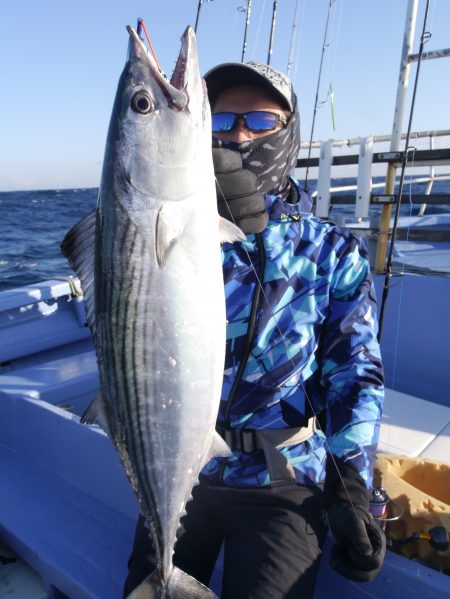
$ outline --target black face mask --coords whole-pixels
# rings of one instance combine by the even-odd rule
[[[294,109],[286,126],[282,129],[259,139],[240,142],[230,142],[214,139],[214,144],[237,152],[241,155],[244,167],[257,175],[259,180],[257,189],[263,193],[280,195],[286,198],[289,193],[290,187],[288,176],[296,164],[300,146],[299,116],[296,99],[295,100]]]

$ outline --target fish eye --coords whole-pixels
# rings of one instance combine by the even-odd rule
[[[131,100],[131,108],[136,112],[142,114],[148,114],[153,110],[154,106],[153,101],[150,95],[144,90],[140,90],[135,93]]]

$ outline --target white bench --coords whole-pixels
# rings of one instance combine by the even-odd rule
[[[450,407],[431,402],[387,388],[384,404],[379,446],[378,450],[382,452],[411,457],[421,456],[425,458],[446,462],[450,461]]]

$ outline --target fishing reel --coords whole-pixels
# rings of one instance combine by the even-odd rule
[[[385,489],[381,487],[373,487],[372,494],[369,505],[369,510],[377,524],[385,531],[387,523],[400,519],[404,514],[404,509],[399,503],[391,499]],[[386,539],[387,547],[399,547],[411,542],[420,540],[427,541],[433,549],[439,552],[445,552],[449,547],[450,533],[442,526],[434,526],[426,533],[420,533],[416,532],[404,539]]]
[[[404,514],[404,510],[401,505],[390,498],[386,490],[381,487],[373,487],[371,498],[369,504],[369,511],[378,525],[385,531],[387,523],[400,519]]]

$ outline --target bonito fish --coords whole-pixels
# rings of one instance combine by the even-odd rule
[[[68,233],[61,248],[80,278],[97,353],[102,391],[89,415],[99,409],[139,499],[150,528],[157,553],[157,569],[132,596],[151,597],[214,597],[211,591],[172,565],[172,556],[180,516],[202,467],[212,455],[225,452],[226,447],[214,429],[220,398],[224,361],[226,316],[219,241],[246,238],[238,228],[222,219],[220,232],[211,151],[210,111],[205,88],[200,77],[194,31],[189,27],[183,35],[180,55],[169,83],[133,28],[129,27],[129,56],[120,78],[108,132],[97,208]]]

